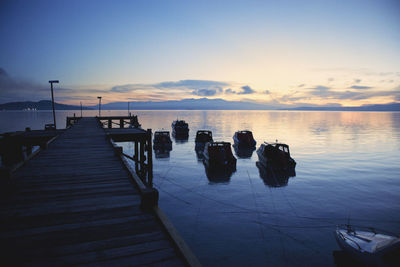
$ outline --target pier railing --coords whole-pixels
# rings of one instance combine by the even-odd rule
[[[66,130],[57,130],[53,129],[49,130],[32,130],[26,127],[25,131],[19,131],[0,134],[0,155],[1,159],[0,174],[0,180],[8,182],[7,180],[11,177],[11,173],[13,172],[39,153],[40,150],[47,148],[48,144],[52,142],[56,137]]]
[[[158,191],[153,186],[153,171],[152,148],[152,130],[150,129],[145,130],[141,128],[136,116],[132,116],[122,117],[114,116],[112,117],[98,117],[99,122],[105,131],[114,149],[114,151],[122,160],[126,168],[130,173],[142,196],[142,207],[147,208],[151,208],[158,205]],[[134,144],[133,154],[131,155],[123,151],[123,147],[118,145],[119,142],[130,142]],[[112,127],[117,124],[120,127]]]
[[[116,128],[127,128],[125,127],[132,128],[138,128],[142,125],[139,124],[137,116],[133,115],[134,116],[130,115],[131,116],[105,116],[97,117],[101,123],[102,123],[104,128],[110,128],[108,129],[114,128],[117,126]]]
[[[113,146],[116,153],[117,154],[122,156],[126,159],[131,161],[134,165],[134,172],[141,180],[146,186],[152,188],[153,186],[153,173],[152,152],[152,148],[151,135],[152,137],[151,129],[149,129],[142,134],[139,134],[132,136],[130,141],[134,144],[134,152],[132,156],[124,152],[122,147],[118,146],[115,142],[122,141],[116,134],[109,133],[110,140]],[[127,142],[126,137],[125,137],[123,142]]]

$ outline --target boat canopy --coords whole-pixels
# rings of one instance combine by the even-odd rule
[[[156,136],[170,136],[170,135],[169,131],[157,131],[153,134]]]
[[[264,142],[264,144],[266,148],[267,152],[268,151],[267,148],[273,148],[271,147],[278,149],[283,152],[288,154],[290,157],[290,153],[289,146],[287,144],[281,143],[270,143]]]
[[[183,126],[184,127],[189,125],[183,120],[177,120],[173,122],[173,125],[176,126]]]
[[[212,132],[207,130],[199,130],[198,132],[197,130],[196,137],[196,142],[205,142],[212,141]]]
[[[233,157],[232,151],[231,148],[231,144],[228,142],[214,142],[208,144],[208,151],[209,157],[215,159],[219,159],[221,160]]]
[[[239,141],[249,141],[253,140],[253,136],[251,131],[238,131],[237,133],[237,137]]]

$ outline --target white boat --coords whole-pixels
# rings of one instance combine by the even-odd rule
[[[340,247],[354,258],[359,261],[367,265],[384,266],[400,266],[400,240],[399,236],[385,234],[383,233],[378,233],[374,228],[367,228],[372,231],[355,230],[350,224],[345,226],[338,226],[335,232],[335,237]]]

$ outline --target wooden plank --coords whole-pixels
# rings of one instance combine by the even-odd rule
[[[116,214],[119,218],[131,216],[143,214],[143,213],[139,207],[133,206],[122,207],[88,211],[84,212],[86,213],[78,212],[59,213],[54,216],[54,214],[47,214],[32,216],[27,216],[25,215],[8,217],[3,219],[0,223],[1,228],[4,232],[21,229],[26,229],[30,227],[40,227],[57,225],[61,224],[65,224],[85,222],[89,220],[99,220],[115,218]]]
[[[100,261],[89,263],[85,263],[85,266],[117,266],[115,265],[122,266],[147,266],[153,264],[162,264],[162,262],[167,261],[173,258],[177,258],[174,255],[174,250],[170,248],[166,248],[168,249],[163,249],[146,253],[139,254],[126,257],[122,257],[112,260]],[[175,266],[183,266],[182,263]]]

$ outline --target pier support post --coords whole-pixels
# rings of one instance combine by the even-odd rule
[[[120,119],[120,128],[124,128],[124,119]]]
[[[159,194],[158,190],[157,190],[154,188],[146,188],[141,191],[141,208],[144,210],[152,210],[153,207],[158,206]]]

